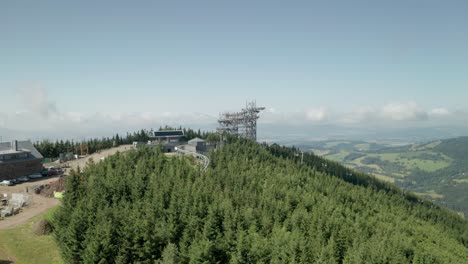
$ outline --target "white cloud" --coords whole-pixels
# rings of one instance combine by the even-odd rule
[[[193,124],[203,124],[216,122],[216,117],[201,113],[180,113],[165,111],[167,112],[106,112],[88,113],[75,111],[73,112],[59,111],[56,106],[54,100],[50,98],[45,88],[39,84],[29,84],[24,87],[17,89],[16,91],[21,103],[15,107],[14,111],[10,112],[0,112],[0,127],[6,128],[19,131],[28,131],[37,138],[37,134],[48,135],[52,134],[61,135],[65,138],[77,136],[110,135],[118,131],[132,131],[144,128],[154,128],[162,125],[181,126]]]
[[[327,120],[329,115],[328,111],[325,108],[321,107],[317,109],[312,109],[308,110],[305,112],[305,116],[306,120],[314,122],[319,122]]]
[[[357,124],[370,126],[383,125],[389,125],[404,124],[408,127],[410,121],[412,125],[423,124],[440,124],[455,123],[456,120],[462,119],[463,111],[455,111],[453,112],[444,107],[440,107],[427,110],[424,109],[414,102],[407,102],[405,103],[390,103],[380,107],[368,106],[361,106],[348,112],[345,112],[337,116],[336,122],[342,124]]]
[[[35,83],[36,84],[29,84],[24,87],[19,89],[19,94],[26,109],[30,111],[30,112],[43,118],[49,118],[53,114],[57,114],[57,108],[55,102],[51,101],[48,97],[47,92],[44,87],[39,84]]]
[[[266,108],[266,112],[271,113],[276,113],[277,112],[275,108],[271,107],[270,108]]]
[[[429,113],[429,115],[438,117],[447,116],[451,114],[451,113],[448,109],[441,107],[440,108],[436,108],[432,109]]]
[[[337,121],[343,123],[348,124],[365,122],[374,121],[377,119],[378,112],[374,107],[368,106],[361,106],[349,112],[345,112],[340,116]]]
[[[78,123],[82,122],[84,117],[84,115],[83,113],[75,112],[68,112],[61,115],[59,115],[60,120],[62,121],[67,120],[71,122]]]
[[[463,119],[463,113],[465,113],[465,121],[467,118],[466,113],[462,111],[451,111],[444,107],[442,107],[426,110],[414,102],[405,102],[401,103],[397,102],[383,105],[379,107],[370,105],[366,106],[362,106],[343,112],[331,111],[324,107],[320,107],[308,110],[295,112],[287,112],[278,110],[272,111],[267,110],[261,113],[261,117],[259,122],[267,124],[293,124],[298,125],[310,123],[322,123],[344,125],[357,125],[370,128],[383,127],[389,127],[399,125],[403,125],[407,127],[423,125],[456,123],[454,121]],[[440,119],[444,116],[444,120]]]
[[[382,115],[385,119],[393,121],[417,121],[426,120],[428,116],[427,112],[426,112],[414,102],[408,102],[406,103],[393,103],[383,106],[382,111]]]

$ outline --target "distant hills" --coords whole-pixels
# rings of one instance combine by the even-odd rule
[[[438,140],[414,144],[396,146],[391,142],[373,142],[336,140],[315,142],[299,145],[304,149],[310,150],[317,154],[330,159],[341,162],[347,166],[363,172],[371,173],[378,178],[391,182],[401,187],[412,191],[418,194],[429,198],[438,203],[458,212],[468,215],[468,137],[459,137],[450,139]]]
[[[464,125],[456,126],[438,126],[416,127],[371,127],[352,125],[324,124],[293,124],[281,125],[272,123],[270,124],[263,124],[259,121],[259,139],[274,139],[273,141],[283,144],[290,145],[297,145],[312,142],[310,141],[337,140],[344,139],[356,141],[363,139],[380,142],[384,141],[405,143],[416,142],[424,142],[436,140],[453,138],[461,136],[468,135],[468,127]]]

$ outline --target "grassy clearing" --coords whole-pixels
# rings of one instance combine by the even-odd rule
[[[421,149],[431,149],[441,144],[442,141],[437,141],[427,144],[422,145]]]
[[[405,163],[407,167],[418,168],[424,171],[431,172],[432,172],[448,167],[451,163],[447,161],[443,160],[435,160],[437,161],[432,160],[412,159],[413,160],[409,160]]]
[[[64,263],[61,258],[57,245],[52,235],[40,236],[35,235],[32,230],[35,223],[43,218],[49,219],[57,207],[51,209],[45,213],[37,216],[33,218],[25,224],[13,229],[4,230],[0,231],[0,262],[10,260],[15,260],[15,263],[46,264],[55,264]]]
[[[424,151],[417,151],[415,152],[411,152],[401,153],[400,156],[401,159],[413,159],[417,158],[423,154],[428,154],[432,152]]]
[[[309,150],[311,151],[315,154],[319,156],[325,156],[329,154],[330,152],[330,150],[313,149],[312,149]]]
[[[356,144],[355,147],[356,148],[359,150],[361,150],[366,151],[370,149],[370,144],[368,143],[364,143],[360,144]]]
[[[9,255],[4,248],[4,245],[0,244],[0,263],[11,263],[9,262],[15,263],[16,259],[12,256]]]
[[[384,153],[380,154],[371,154],[367,156],[374,157],[379,157],[381,160],[386,161],[392,162],[396,162],[397,158],[401,155],[398,153]]]
[[[331,155],[324,156],[328,159],[334,160],[337,161],[343,162],[345,157],[350,153],[346,151],[342,151]]]
[[[406,174],[394,172],[392,172],[388,174],[391,175],[393,177],[403,178],[409,175],[407,174],[410,172],[405,172]]]
[[[427,192],[415,192],[416,195],[423,196],[428,196],[434,199],[439,199],[444,198],[444,195],[439,194],[434,191],[435,190],[431,190]]]
[[[377,173],[376,177],[389,182],[395,182],[390,178],[403,178],[409,175],[413,171],[417,169],[428,172],[432,172],[449,167],[452,163],[452,159],[442,154],[440,159],[437,160],[420,158],[425,154],[435,154],[430,151],[416,151],[418,152],[396,153],[383,153],[379,154],[373,153],[356,159],[352,161],[348,161],[347,165],[351,167],[366,167],[372,170],[374,174]],[[361,161],[367,157],[379,158],[379,159],[384,162],[397,164],[403,168],[399,171],[385,171],[381,164],[365,164]],[[337,161],[344,162],[345,157],[350,153],[346,151],[342,151],[325,157]]]
[[[377,157],[384,161],[395,163],[399,164],[407,168],[405,169],[409,171],[416,169],[419,169],[428,172],[432,172],[448,167],[451,163],[451,159],[443,154],[443,159],[434,160],[424,159],[418,158],[419,155],[432,153],[425,151],[419,151],[421,152],[399,153],[393,153],[371,154],[367,156],[373,157]]]
[[[365,156],[363,157],[361,157],[353,161],[352,162],[357,166],[361,166],[370,168],[381,171],[382,169],[379,165],[375,164],[366,164],[362,163],[362,160],[367,157]]]
[[[454,181],[458,183],[468,183],[468,179],[455,179]]]
[[[384,181],[392,183],[396,182],[395,181],[395,179],[391,177],[380,174],[373,173],[372,175],[373,175],[377,178]]]

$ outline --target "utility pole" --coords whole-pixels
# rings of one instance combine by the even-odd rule
[[[303,162],[304,152],[303,151],[299,151],[301,152],[301,161],[300,163],[302,166]],[[295,156],[299,156],[298,152],[297,154],[296,152]]]

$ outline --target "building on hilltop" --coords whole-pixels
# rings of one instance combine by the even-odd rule
[[[11,142],[0,142],[0,180],[6,180],[13,179],[19,177],[39,172],[43,169],[42,163],[43,157],[34,146],[31,141],[18,141],[16,140]]]
[[[163,146],[165,152],[175,152],[175,147],[181,144],[180,141],[184,134],[183,130],[172,130],[154,131],[152,130],[148,132],[149,140],[147,143],[137,142],[133,143],[134,148],[138,148],[144,146],[148,146],[152,147],[157,146]]]
[[[183,130],[167,130],[163,131],[151,131],[149,132],[149,136],[150,140],[155,141],[159,142],[157,143],[165,142],[169,143],[170,142],[179,142],[180,138],[184,136],[184,134]]]
[[[199,138],[196,138],[189,140],[187,145],[185,145],[185,149],[189,151],[196,152],[205,152],[207,148],[207,142],[204,140]]]

